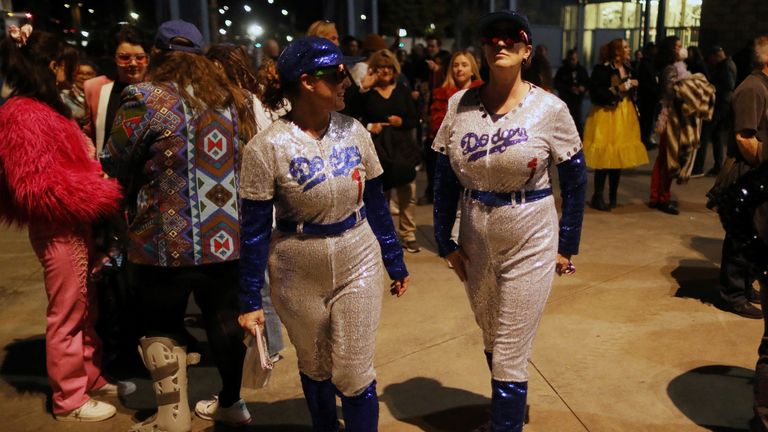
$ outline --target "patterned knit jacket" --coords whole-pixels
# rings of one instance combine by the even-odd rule
[[[101,166],[92,156],[92,150],[75,121],[62,116],[47,105],[36,100],[24,97],[13,97],[0,107],[0,221],[25,227],[31,222],[45,224],[49,226],[75,226],[87,224],[117,211],[121,197],[120,186],[114,181],[103,178]]]
[[[117,178],[127,188],[129,219],[128,260],[138,264],[173,267],[209,264],[239,259],[239,179],[240,151],[234,106],[224,110],[207,109],[197,112],[183,100],[173,84],[143,83],[128,87],[123,91],[121,108],[117,112],[110,138],[102,153],[102,162],[107,173]]]

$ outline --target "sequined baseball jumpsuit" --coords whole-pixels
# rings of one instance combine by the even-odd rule
[[[461,189],[460,247],[469,258],[465,287],[477,322],[482,331],[485,350],[492,359],[492,377],[501,382],[526,382],[528,378],[527,365],[533,341],[552,284],[558,250],[567,255],[577,252],[583,211],[583,188],[572,209],[564,208],[563,223],[559,223],[551,189],[549,169],[553,165],[580,158],[582,163],[576,171],[585,187],[586,180],[579,136],[565,104],[554,96],[533,85],[521,104],[499,118],[486,112],[480,99],[480,89],[471,89],[457,93],[450,100],[448,113],[434,141],[433,149],[441,154],[445,164],[451,165],[441,172],[455,176],[455,185]],[[441,256],[447,255],[459,247],[449,239],[453,212],[444,205],[453,192],[440,177],[441,191],[436,190],[435,227]],[[509,205],[497,205],[471,197],[470,191],[506,194],[514,197]],[[519,191],[540,192],[535,200],[529,200]],[[519,203],[514,199],[517,191]]]
[[[300,372],[315,381],[331,380],[343,395],[352,396],[359,394],[375,379],[373,364],[375,333],[378,326],[386,269],[392,279],[404,278],[407,274],[391,221],[387,214],[389,237],[379,239],[372,203],[365,201],[368,216],[340,235],[322,236],[280,232],[281,221],[324,225],[336,223],[362,210],[368,182],[383,173],[368,133],[357,120],[332,112],[328,132],[320,139],[313,139],[288,120],[281,119],[255,137],[246,147],[242,171],[241,192],[243,199],[258,201],[274,200],[278,229],[273,232],[269,248],[268,267],[274,305],[297,351]],[[255,292],[246,286],[241,293],[241,302],[247,311],[250,305],[257,306]],[[385,204],[381,193],[380,204],[385,214]],[[382,241],[392,243],[388,249]]]

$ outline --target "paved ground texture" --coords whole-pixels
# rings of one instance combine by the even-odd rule
[[[622,179],[619,207],[609,214],[587,209],[581,252],[575,260],[578,271],[570,277],[557,278],[540,327],[530,365],[531,420],[527,432],[616,431],[745,431],[752,410],[751,381],[763,322],[739,317],[723,310],[716,291],[722,232],[715,214],[704,208],[704,194],[712,183],[712,178],[694,179],[686,186],[672,186],[682,215],[672,216],[646,208],[649,166],[626,172]],[[431,206],[418,207],[419,240],[425,247],[419,254],[406,254],[414,284],[402,299],[385,298],[376,355],[381,411],[380,431],[468,431],[487,420],[491,380],[483,358],[481,338],[470,311],[462,285],[435,252],[431,221]],[[114,419],[98,424],[56,423],[49,413],[49,391],[45,375],[44,338],[46,301],[41,271],[24,232],[2,229],[0,235],[0,365],[0,431],[103,431],[126,430],[136,417],[146,417],[153,406],[149,382],[141,377],[137,393],[117,403],[120,412]],[[289,347],[275,369],[269,388],[245,396],[254,421],[246,430],[278,432],[309,431],[309,419],[298,380],[295,352]],[[190,368],[190,403],[215,393],[219,386],[214,368],[205,359],[201,366]],[[197,417],[193,422],[194,431],[223,430]]]

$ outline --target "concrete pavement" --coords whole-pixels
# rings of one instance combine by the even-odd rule
[[[757,347],[763,328],[762,321],[745,319],[718,309],[717,280],[722,232],[716,215],[704,208],[704,194],[714,179],[694,179],[686,186],[673,185],[673,193],[680,202],[681,216],[670,216],[646,207],[650,168],[646,166],[623,174],[618,208],[607,214],[587,209],[581,252],[574,260],[578,270],[573,276],[557,278],[540,327],[530,365],[530,389],[531,421],[526,432],[617,431],[746,431],[752,403],[751,382]],[[435,431],[468,431],[487,420],[491,381],[482,352],[482,342],[460,282],[435,253],[430,207],[418,207],[417,216],[422,253],[406,255],[414,283],[403,299],[385,298],[376,355],[381,411],[380,430],[384,432]],[[0,351],[0,431],[125,431],[133,421],[132,416],[146,417],[153,406],[148,379],[139,379],[139,392],[118,403],[117,418],[98,424],[58,423],[48,413],[43,339],[46,301],[40,268],[24,232],[2,229],[0,233]],[[309,421],[297,374],[295,352],[290,346],[277,366],[268,389],[245,396],[255,421],[247,430],[278,432],[309,431]],[[190,403],[217,392],[218,378],[213,366],[207,363],[190,369]],[[194,431],[224,430],[196,417],[193,422]]]

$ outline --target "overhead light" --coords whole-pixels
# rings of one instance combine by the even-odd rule
[[[94,9],[90,8],[88,10],[89,13],[93,14],[95,12]]]
[[[134,12],[130,12],[129,16],[133,19],[136,20],[138,20],[140,16],[138,13]]]
[[[247,33],[252,39],[256,39],[260,37],[264,34],[264,30],[263,27],[256,23],[253,23],[249,25],[247,29]]]
[[[81,33],[82,36],[87,38],[89,36],[89,32],[84,30],[82,30]]]
[[[225,24],[228,28],[229,27],[232,25],[232,21],[228,19],[226,21],[225,19]]]
[[[407,30],[403,28],[400,28],[398,32],[398,35],[401,37],[406,37],[407,35]]]
[[[287,41],[289,42],[293,41],[294,38],[290,35],[287,35],[286,38]]]
[[[267,0],[268,4],[273,4],[274,2],[274,0]]]
[[[261,48],[262,46],[262,44],[260,43],[256,43],[254,46],[257,48]]]
[[[65,3],[64,6],[64,7],[69,9],[70,8],[70,4]]]
[[[222,35],[226,35],[227,33],[227,31],[225,29],[221,28],[220,30],[219,28],[219,33]]]
[[[247,12],[251,12],[252,10],[251,6],[246,4],[246,5],[243,6],[243,7],[246,13]]]
[[[429,27],[430,27],[431,30],[435,30],[436,27],[434,23],[431,23]]]
[[[88,42],[87,40],[83,40],[82,42],[81,40],[81,44],[83,47],[87,47],[88,46]]]
[[[220,9],[219,7],[218,12],[223,15],[224,13],[225,15],[225,10],[221,8]]]
[[[365,14],[361,14],[360,17],[361,20],[367,20],[367,16]]]
[[[281,11],[282,15],[286,16],[288,15],[288,11],[286,9],[282,9]]]
[[[224,7],[223,5],[223,9],[226,11],[230,10],[229,9],[229,8],[226,4]]]

